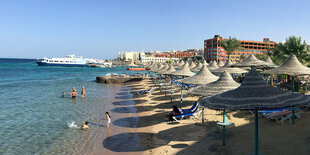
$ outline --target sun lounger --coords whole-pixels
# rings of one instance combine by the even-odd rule
[[[292,111],[285,109],[284,110],[271,113],[268,113],[264,114],[265,117],[269,119],[276,120],[277,122],[282,124],[283,126],[284,121],[287,120],[291,120],[292,116]],[[294,113],[295,116],[293,117],[296,117],[300,118],[301,116],[300,114],[304,111],[302,111],[298,109],[298,111],[297,109]]]
[[[199,103],[197,102],[195,102],[191,108],[182,110],[183,113],[193,112],[198,105],[199,107]]]
[[[183,117],[188,116],[193,116],[197,118],[198,120],[198,113],[197,115],[198,107],[200,106],[196,106],[196,107],[193,111],[186,113],[183,112],[182,114],[171,117],[176,121],[178,121],[177,118],[180,118],[181,121]]]
[[[147,93],[152,94],[154,90],[154,87],[150,87],[150,88],[146,90],[138,91],[137,94],[140,95]]]

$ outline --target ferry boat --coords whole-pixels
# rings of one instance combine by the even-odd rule
[[[89,66],[85,61],[83,57],[81,57],[75,56],[74,54],[72,55],[68,55],[64,58],[51,58],[53,59],[44,58],[39,60],[38,59],[36,63],[40,66],[57,66],[74,67],[87,67]]]

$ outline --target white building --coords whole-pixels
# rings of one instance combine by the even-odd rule
[[[143,52],[137,52],[133,51],[129,52],[127,51],[123,52],[124,51],[118,53],[118,57],[116,58],[121,59],[127,61],[133,61],[131,60],[136,61],[140,61],[142,56],[143,58],[145,55],[145,53]]]
[[[167,62],[168,60],[177,61],[180,59],[178,58],[170,58],[156,57],[142,57],[141,60],[142,63],[147,62]]]

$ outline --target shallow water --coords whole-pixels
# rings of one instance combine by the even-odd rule
[[[122,68],[105,68],[55,67],[45,67],[37,66],[34,60],[18,60],[0,59],[0,107],[0,123],[2,126],[0,130],[1,139],[0,144],[0,154],[76,154],[87,153],[94,154],[98,147],[103,147],[102,143],[105,138],[116,133],[121,133],[123,129],[111,130],[106,128],[106,122],[102,120],[105,112],[115,107],[112,103],[119,99],[130,99],[130,96],[126,95],[117,95],[120,90],[131,90],[121,85],[107,85],[94,82],[96,76],[108,73],[126,73],[127,71]],[[78,97],[72,100],[69,96],[70,91],[73,86],[76,88],[79,94],[83,85],[86,89],[86,95],[85,99]],[[85,121],[89,121],[91,130],[87,131],[80,130],[79,128]],[[112,121],[129,114],[112,114]],[[62,92],[66,92],[67,97],[61,99]]]

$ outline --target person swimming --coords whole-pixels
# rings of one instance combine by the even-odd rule
[[[109,125],[111,122],[111,115],[110,117],[109,112],[106,112],[105,116],[107,117],[103,120],[107,120],[107,127],[109,127]]]
[[[82,86],[81,97],[84,98],[85,96],[85,90],[84,86]]]
[[[81,128],[84,130],[89,129],[88,122],[86,121],[84,125],[83,124]]]

